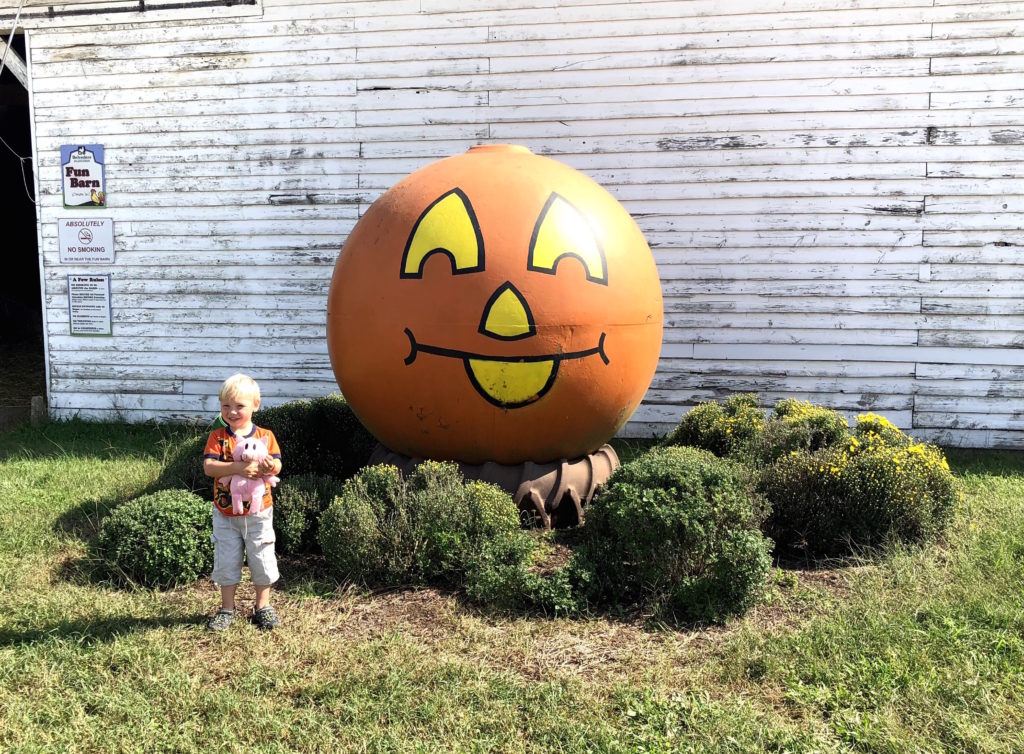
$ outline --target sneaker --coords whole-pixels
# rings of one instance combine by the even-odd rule
[[[223,631],[228,628],[235,616],[235,612],[224,609],[220,609],[208,622],[208,629],[215,631]]]
[[[253,624],[263,630],[271,630],[280,625],[280,619],[273,607],[269,605],[254,611],[251,619]]]

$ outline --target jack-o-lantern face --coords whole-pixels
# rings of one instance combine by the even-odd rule
[[[472,148],[468,153],[434,163],[404,179],[381,197],[355,226],[336,264],[328,302],[328,346],[338,383],[355,412],[385,446],[407,455],[481,462],[513,463],[574,458],[595,450],[622,426],[641,400],[656,366],[661,343],[662,303],[657,271],[645,240],[628,214],[608,193],[577,171],[521,147],[499,146]]]

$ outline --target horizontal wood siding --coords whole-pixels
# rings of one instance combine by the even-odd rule
[[[481,142],[515,142],[573,165],[606,186],[634,215],[651,243],[662,274],[667,324],[662,358],[651,389],[624,433],[638,437],[667,432],[696,402],[756,390],[767,403],[791,395],[847,412],[878,411],[919,436],[958,445],[1024,447],[1024,190],[1024,3],[915,0],[631,0],[391,0],[348,2],[263,0],[257,7],[204,9],[201,16],[103,16],[86,27],[39,18],[28,21],[52,408],[58,416],[186,417],[213,413],[218,380],[238,369],[259,379],[269,405],[335,390],[323,336],[326,291],[337,252],[362,210],[396,180],[429,162]],[[114,338],[72,338],[69,333],[66,275],[87,269],[58,263],[56,220],[77,213],[61,208],[59,146],[97,142],[106,148],[108,215],[115,220],[117,263],[92,270],[112,274]]]

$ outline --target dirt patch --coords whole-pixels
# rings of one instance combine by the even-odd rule
[[[769,600],[755,607],[745,619],[722,626],[673,627],[655,623],[644,615],[602,615],[572,619],[493,614],[467,604],[455,594],[436,588],[412,588],[373,592],[345,586],[333,592],[319,592],[319,598],[285,587],[273,599],[285,620],[290,635],[316,641],[356,643],[396,640],[430,656],[450,659],[517,675],[532,682],[569,681],[590,684],[640,683],[660,687],[684,687],[723,661],[722,654],[735,636],[750,628],[776,635],[797,631],[815,616],[826,613],[847,598],[851,587],[849,568],[786,569],[774,577]],[[192,587],[205,595],[198,603],[212,606],[216,599],[213,587]],[[244,614],[251,608],[249,588],[241,589],[239,607]],[[556,558],[565,544],[558,543]]]
[[[850,580],[855,570],[853,566],[839,567],[796,567],[790,566],[779,569],[772,585],[769,599],[753,608],[748,617],[749,621],[763,631],[781,633],[798,630],[816,615],[827,613],[847,600],[852,590]]]
[[[344,591],[326,600],[282,601],[283,610],[293,609],[291,621],[301,621],[303,630],[320,636],[343,637],[347,641],[373,641],[398,636],[439,658],[447,657],[515,674],[531,681],[572,680],[584,682],[618,683],[631,678],[651,678],[669,673],[680,678],[689,677],[702,666],[701,660],[728,629],[656,630],[641,619],[595,617],[584,619],[546,619],[535,616],[497,616],[472,608],[454,595],[438,589],[426,588],[368,594],[358,590]]]
[[[348,635],[357,635],[366,637],[397,632],[431,644],[445,641],[451,637],[461,622],[462,611],[454,597],[433,589],[405,589],[389,592],[382,592],[366,597],[354,596],[341,602],[341,623],[338,627]]]

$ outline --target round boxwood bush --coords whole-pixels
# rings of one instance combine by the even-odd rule
[[[850,433],[849,424],[844,416],[838,412],[827,408],[791,398],[778,401],[760,433],[750,447],[750,459],[759,464],[770,463],[794,451],[812,452],[844,442]]]
[[[727,456],[753,442],[762,430],[765,419],[756,394],[737,394],[726,399],[724,403],[712,402],[701,403],[683,416],[679,424],[661,443],[668,446],[689,446],[704,449],[720,457]]]
[[[875,445],[879,444],[891,447],[903,447],[913,444],[914,440],[889,421],[885,417],[872,413],[868,413],[857,416],[853,432],[860,444]]]
[[[392,585],[404,583],[411,568],[408,558],[412,538],[410,521],[404,500],[404,486],[400,472],[395,466],[377,465],[365,468],[344,483],[341,493],[321,516],[318,537],[321,549],[332,569],[341,577],[371,585]]]
[[[164,490],[136,498],[116,508],[101,524],[96,546],[100,555],[112,568],[112,574],[119,579],[123,578],[146,586],[165,588],[192,582],[210,573],[213,564],[212,519],[210,502],[186,490]]]
[[[785,550],[820,556],[840,556],[896,542],[910,544],[921,543],[939,534],[946,526],[961,496],[941,449],[911,440],[889,424],[886,433],[892,441],[877,432],[854,433],[843,444],[811,453],[794,451],[766,469],[759,477],[758,489],[770,502],[772,509],[764,530]]]
[[[759,531],[764,513],[750,493],[740,469],[706,451],[687,447],[660,447],[617,469],[589,506],[580,544],[573,554],[572,571],[592,602],[622,606],[637,604],[663,617],[687,621],[718,622],[747,611],[762,595],[770,565],[771,544]]]
[[[290,402],[279,406],[260,409],[252,418],[255,424],[273,431],[282,450],[284,470],[288,475],[312,474],[347,479],[367,463],[376,441],[360,422],[345,399],[339,393],[314,399]]]
[[[343,483],[333,477],[311,474],[285,477],[273,491],[274,528],[276,535],[276,549],[279,554],[294,554],[316,552],[320,550],[317,536],[319,519],[324,511],[341,491]]]
[[[345,482],[340,494],[320,518],[319,540],[326,559],[339,576],[373,586],[430,584],[462,589],[473,600],[506,606],[526,600],[527,574],[534,552],[536,542],[521,528],[518,509],[510,496],[498,487],[480,482],[465,482],[455,464],[429,461],[422,463],[404,480],[396,467],[385,465],[367,467]]]

